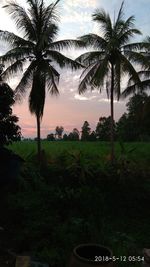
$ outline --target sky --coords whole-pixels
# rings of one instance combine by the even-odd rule
[[[75,71],[73,72],[68,69],[64,69],[60,71],[61,76],[59,86],[59,91],[60,93],[58,97],[51,96],[47,93],[43,117],[41,127],[41,133],[43,138],[47,136],[48,133],[55,132],[56,125],[63,125],[65,132],[69,132],[76,128],[80,130],[85,120],[89,122],[90,126],[94,130],[98,121],[101,116],[110,116],[110,104],[104,90],[101,94],[95,90],[93,92],[88,91],[82,95],[78,95],[78,88],[81,72],[82,71]],[[78,37],[88,33],[95,33],[100,34],[100,31],[96,23],[92,22],[91,14],[98,8],[106,10],[111,16],[114,19],[121,5],[122,1],[120,0],[61,0],[58,7],[60,19],[58,39],[69,39]],[[138,0],[134,1],[130,0],[125,0],[124,7],[124,15],[126,19],[133,14],[135,17],[135,26],[142,31],[143,36],[138,37],[137,41],[143,40],[146,36],[150,35],[150,18],[149,14],[150,8],[150,0]],[[12,111],[19,117],[19,124],[22,130],[22,135],[25,137],[36,137],[36,120],[34,116],[30,114],[28,106],[28,95],[30,91],[30,87],[29,90],[21,103],[16,103]],[[12,20],[3,8],[1,7],[8,2],[5,0],[0,0],[0,29],[9,31],[21,35],[17,30]],[[118,120],[126,110],[126,101],[120,101],[115,101],[115,120]],[[6,82],[11,86],[14,90],[22,74],[18,73],[11,79]],[[73,59],[80,55],[82,51],[69,50],[71,51],[61,51],[65,54]],[[8,49],[5,44],[0,43],[0,55],[4,54]],[[17,3],[27,7],[25,0],[18,0]],[[47,5],[51,3],[51,0],[44,0]]]

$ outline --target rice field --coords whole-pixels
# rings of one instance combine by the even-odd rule
[[[67,141],[42,141],[42,148],[45,152],[47,156],[52,157],[57,157],[60,153],[64,152],[81,151],[87,157],[92,157],[96,158],[96,156],[102,158],[100,159],[104,159],[107,158],[110,152],[110,143],[108,142],[83,142],[79,141],[75,142]],[[116,158],[121,157],[119,156],[123,154],[125,155],[129,158],[139,163],[141,163],[145,165],[149,165],[150,155],[150,142],[140,142],[124,143],[123,145],[124,151],[122,151],[121,145],[117,142],[116,141],[115,146]],[[31,155],[36,154],[37,149],[37,145],[35,141],[22,141],[20,142],[16,142],[10,145],[9,147],[12,151],[16,153],[25,159],[29,157]]]

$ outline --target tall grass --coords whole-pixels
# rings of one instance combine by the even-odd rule
[[[108,158],[110,151],[110,143],[108,142],[85,142],[57,141],[52,141],[54,142],[47,141],[43,141],[42,143],[42,147],[48,156],[55,157],[56,157],[60,154],[65,151],[69,152],[76,151],[81,151],[86,155],[95,156],[93,157],[98,156],[102,158]],[[140,164],[149,165],[150,151],[150,141],[149,143],[139,142],[133,142],[131,143],[126,143],[124,144],[125,148],[125,153],[129,155],[127,156],[133,160],[140,162],[138,163]],[[11,146],[10,144],[9,148],[21,156],[25,159],[30,155],[32,154],[36,154],[36,142],[34,141],[23,141],[19,142],[14,142]],[[117,141],[115,145],[116,156],[118,157],[122,153],[120,145]]]

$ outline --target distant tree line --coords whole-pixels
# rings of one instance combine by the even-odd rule
[[[127,112],[122,115],[118,122],[113,121],[114,135],[115,140],[132,141],[150,141],[150,97],[145,93],[140,94],[136,94],[130,98],[128,103],[126,104],[127,108]],[[68,134],[66,132],[63,136],[64,126],[57,126],[55,130],[55,134],[51,133],[47,135],[47,140],[52,141],[58,140],[71,141],[97,141],[95,140],[104,141],[110,141],[110,130],[111,116],[107,117],[100,117],[95,130],[93,132],[88,121],[84,122],[80,132],[77,128],[74,128],[73,131]]]

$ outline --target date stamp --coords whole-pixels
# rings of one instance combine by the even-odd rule
[[[106,262],[111,261],[115,262],[117,261],[124,262],[128,262],[126,261],[131,262],[142,262],[144,261],[144,257],[142,256],[132,256],[134,255],[130,256],[132,255],[128,256],[124,256],[125,255],[121,256],[111,256],[113,257],[105,256],[95,256],[95,261]]]

